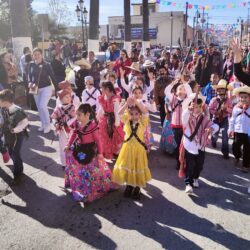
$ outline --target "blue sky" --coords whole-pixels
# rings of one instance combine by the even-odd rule
[[[231,24],[237,22],[237,18],[241,17],[246,21],[248,13],[248,8],[243,7],[241,8],[233,9],[215,10],[211,10],[207,11],[209,17],[208,22],[214,24],[218,23],[223,24]],[[108,20],[108,16],[114,16],[123,15],[123,0],[100,0],[100,24],[107,24]],[[237,4],[245,1],[243,0],[197,0],[191,0],[187,2],[191,3],[189,4],[210,5],[227,4],[231,3],[233,4]],[[48,12],[48,0],[34,0],[33,7],[36,11],[40,13],[44,13]],[[74,10],[75,10],[78,0],[65,0],[68,6],[71,13],[72,17],[71,25],[76,25],[76,19]],[[160,11],[179,11],[182,9],[176,8],[172,8],[165,6],[161,5]],[[195,13],[195,10],[189,10],[189,23],[192,24],[192,20]],[[89,0],[85,0],[85,5],[89,11]],[[180,3],[184,3],[187,1],[179,0],[173,0],[173,2]],[[142,2],[142,0],[133,0],[130,2],[135,3]]]

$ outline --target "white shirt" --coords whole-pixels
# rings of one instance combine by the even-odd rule
[[[99,89],[94,88],[94,87],[89,88],[91,89],[87,89],[87,87],[84,91],[83,89],[82,96],[82,103],[84,104],[86,103],[91,105],[92,106],[96,106],[96,110],[98,110],[99,106],[98,97],[100,96],[100,92]]]
[[[185,110],[182,115],[182,121],[184,129],[184,133],[186,136],[183,136],[183,145],[186,150],[190,153],[196,155],[198,155],[200,150],[204,151],[206,149],[201,147],[203,146],[198,143],[197,143],[195,139],[191,141],[186,137],[187,136],[191,136],[191,132],[189,127],[188,124],[191,113],[189,110]],[[217,124],[213,124],[211,127],[213,130],[212,134],[215,134],[218,130],[219,132],[219,127]]]
[[[156,81],[150,81],[150,85],[145,87],[145,90],[143,94],[143,98],[141,98],[145,101],[149,100],[148,99],[148,96],[154,88],[155,82]],[[132,94],[133,82],[131,82],[128,84],[127,85],[124,78],[122,79],[121,77],[121,84],[122,88],[124,88],[127,93],[128,91],[129,96],[133,95]]]
[[[231,119],[230,117],[229,124],[229,132],[233,132],[240,133],[248,134],[250,130],[250,118],[246,115],[242,113],[242,109],[238,108],[240,107],[235,106],[233,109]],[[250,106],[246,111],[248,114],[249,116],[250,114]],[[239,114],[241,115],[238,115]]]

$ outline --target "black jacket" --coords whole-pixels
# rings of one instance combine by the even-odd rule
[[[50,64],[44,61],[43,62],[39,64],[34,64],[36,63],[32,61],[29,66],[28,75],[29,73],[29,82],[34,83],[38,85],[38,88],[42,88],[50,86],[52,82],[55,87],[56,91],[58,89],[57,84],[57,82],[52,68]],[[39,80],[39,76],[40,74],[40,78]]]

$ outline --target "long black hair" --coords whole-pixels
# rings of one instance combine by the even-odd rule
[[[109,81],[105,82],[103,82],[102,85],[102,89],[107,89],[114,94],[116,94],[115,88],[113,84]]]
[[[90,115],[90,120],[94,120],[97,124],[98,123],[96,117],[95,111],[94,110],[91,106],[90,104],[82,104],[78,107],[77,111],[81,113],[85,114],[89,113]]]

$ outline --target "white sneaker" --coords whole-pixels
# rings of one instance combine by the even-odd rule
[[[193,181],[193,185],[195,188],[199,188],[199,184],[198,179],[194,179]]]
[[[193,189],[191,185],[189,184],[187,185],[186,186],[185,193],[189,194],[193,193]]]
[[[250,186],[248,189],[248,193],[250,194]]]
[[[44,131],[44,127],[39,127],[38,130],[40,132]]]
[[[46,134],[50,132],[51,130],[51,126],[50,125],[45,128],[44,129],[44,134]]]

